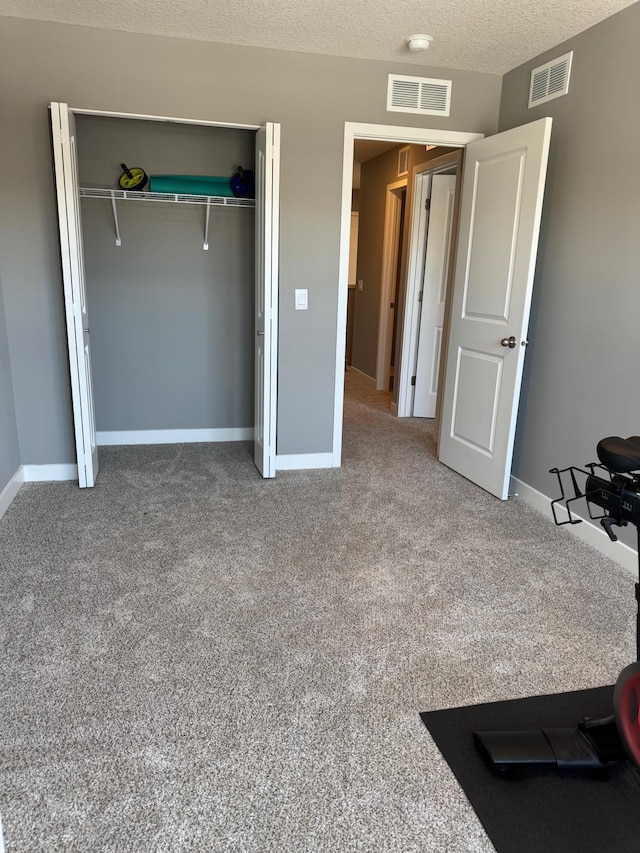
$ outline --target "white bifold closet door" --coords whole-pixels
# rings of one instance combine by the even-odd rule
[[[277,377],[277,349],[278,287],[279,225],[279,174],[280,124],[268,123],[257,132],[255,176],[256,190],[256,268],[255,291],[255,337],[254,462],[264,478],[275,478]]]
[[[80,208],[75,119],[67,104],[51,103],[51,121],[60,237],[72,398],[79,487],[93,487],[98,471],[98,458],[94,407],[84,261]]]

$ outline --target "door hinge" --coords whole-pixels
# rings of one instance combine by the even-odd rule
[[[431,204],[431,199],[429,198],[428,197],[425,201],[425,210],[428,211],[430,210]]]
[[[415,386],[416,382],[416,377],[415,375],[411,377],[411,386]]]
[[[395,304],[394,302],[390,302],[390,309],[394,309],[395,308]]]
[[[418,302],[422,302],[423,300],[423,291],[420,291],[418,295]]]

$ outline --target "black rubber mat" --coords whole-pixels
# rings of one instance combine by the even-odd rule
[[[556,768],[534,768],[506,777],[489,768],[475,747],[472,731],[531,729],[543,727],[574,727],[584,716],[603,717],[612,713],[613,685],[595,689],[421,713],[420,716],[465,792],[498,853],[570,853],[640,851],[640,771],[624,762],[600,776],[576,771],[561,771]]]

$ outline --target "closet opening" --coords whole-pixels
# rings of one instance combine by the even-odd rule
[[[256,465],[264,477],[275,476],[275,432],[277,319],[278,177],[279,125],[253,128],[72,110],[63,104],[51,104],[52,120],[79,483],[91,487],[97,474],[99,445],[254,440]],[[255,174],[255,198],[235,194],[228,184],[239,168]],[[131,173],[140,167],[151,180],[139,190],[122,191],[123,163]]]

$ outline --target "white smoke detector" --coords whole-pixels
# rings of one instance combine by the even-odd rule
[[[409,51],[414,52],[423,52],[429,49],[434,37],[424,34],[415,34],[407,37],[406,42]]]

